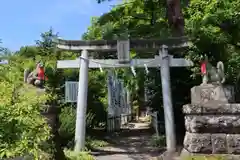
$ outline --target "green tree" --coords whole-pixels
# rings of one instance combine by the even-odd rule
[[[185,10],[186,22],[186,29],[189,36],[192,40],[193,44],[190,50],[189,55],[191,59],[199,62],[200,55],[206,54],[213,63],[216,64],[216,62],[220,60],[226,63],[227,77],[228,82],[236,84],[239,71],[239,46],[240,35],[238,31],[240,28],[240,15],[239,17],[240,8],[239,10],[240,5],[237,1],[233,1],[229,0],[225,1],[221,0],[217,1],[201,1],[195,0],[190,3],[189,7]],[[194,68],[194,71],[199,70],[196,68]]]
[[[182,8],[188,5],[189,1],[187,0],[168,0],[164,1],[160,0],[147,0],[143,1],[137,0],[133,0],[129,1],[123,1],[122,7],[123,5],[125,8],[128,4],[132,5],[132,4],[137,7],[141,4],[141,8],[143,9],[144,13],[131,15],[129,15],[138,19],[144,19],[149,21],[152,26],[156,25],[156,23],[158,20],[159,12],[160,14],[164,12],[165,12],[165,14],[163,18],[166,19],[171,30],[172,35],[175,36],[183,36],[184,34],[184,17],[182,12]],[[98,4],[99,3],[106,1],[107,0],[97,0]],[[135,9],[134,8],[130,8],[132,9],[127,11],[131,11],[130,12]]]
[[[30,58],[36,59],[35,58],[39,53],[39,49],[35,46],[26,46],[22,47],[15,53],[23,57]]]
[[[33,155],[37,159],[46,159],[51,157],[46,157],[46,153],[42,149],[41,145],[50,138],[50,130],[48,126],[46,121],[41,114],[41,112],[44,108],[42,107],[48,96],[44,94],[39,94],[33,87],[23,84],[23,71],[24,63],[19,63],[21,58],[22,57],[17,56],[9,57],[11,61],[9,65],[0,66],[0,103],[0,116],[1,120],[0,129],[0,158],[13,158],[17,156]]]

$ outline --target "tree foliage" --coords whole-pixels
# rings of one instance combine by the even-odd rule
[[[34,155],[35,158],[39,158],[43,156],[43,152],[40,145],[50,138],[50,130],[45,120],[41,114],[42,106],[47,99],[47,95],[43,95],[36,92],[34,88],[27,85],[23,84],[23,71],[24,63],[21,58],[17,56],[13,56],[9,65],[0,66],[0,100],[0,116],[1,120],[0,129],[0,158],[12,158],[17,156],[30,155],[28,154]]]
[[[185,9],[186,29],[189,36],[192,40],[193,44],[190,49],[189,55],[194,61],[199,61],[201,56],[205,54],[209,57],[210,61],[216,64],[216,62],[220,60],[225,62],[226,71],[227,77],[228,82],[236,84],[238,80],[239,69],[239,45],[240,37],[238,32],[240,25],[240,18],[239,14],[240,12],[239,5],[238,1],[233,1],[229,0],[225,1],[221,0],[207,1],[203,1],[195,0],[190,3],[189,7]],[[197,68],[195,68],[195,74]]]

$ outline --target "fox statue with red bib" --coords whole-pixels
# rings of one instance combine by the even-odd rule
[[[44,83],[48,78],[46,77],[44,67],[42,63],[40,62],[39,61],[36,65],[36,69],[31,72],[29,72],[29,69],[25,69],[24,74],[24,81],[29,84],[31,84],[39,88],[43,88]]]
[[[206,59],[202,61],[201,66],[201,73],[203,77],[202,81],[202,85],[211,83],[212,84],[223,84],[225,82],[224,65],[221,61],[218,62],[216,67],[212,66],[209,62],[207,58],[204,58]]]

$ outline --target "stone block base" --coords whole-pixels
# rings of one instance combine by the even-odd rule
[[[202,134],[198,133],[192,133],[186,132],[186,134],[184,140],[184,147],[188,152],[193,153],[212,154],[239,154],[240,156],[240,134],[214,134],[206,133]]]
[[[231,114],[233,115],[222,115],[218,114],[220,115],[186,115],[185,118],[185,123],[186,131],[190,132],[191,133],[221,133],[236,134],[240,134],[240,117],[239,113],[238,115]]]

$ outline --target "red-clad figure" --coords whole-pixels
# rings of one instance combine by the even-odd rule
[[[44,81],[49,79],[46,77],[44,67],[42,63],[38,62],[35,70],[33,71],[29,74],[28,73],[27,80],[26,79],[27,83],[32,84],[38,87],[43,87]]]
[[[37,66],[37,73],[36,74],[37,78],[34,83],[34,85],[39,86],[43,86],[45,80],[49,79],[46,77],[44,67],[42,63],[38,63]]]
[[[43,66],[40,62],[38,65],[37,78],[37,80],[42,81],[44,81],[48,79],[45,74],[45,71]]]

